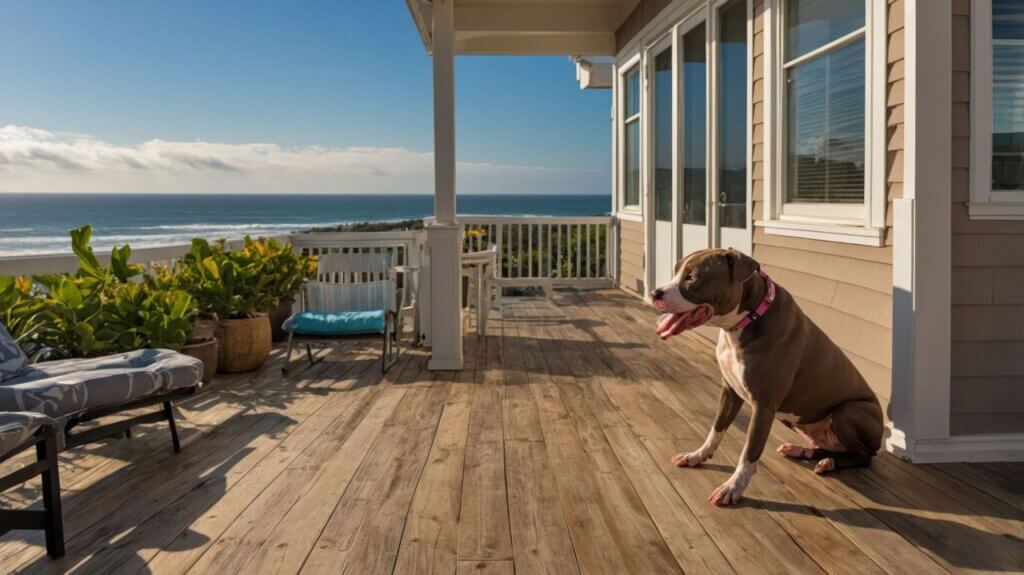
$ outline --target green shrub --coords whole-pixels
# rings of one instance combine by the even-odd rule
[[[291,244],[271,239],[246,239],[241,250],[227,251],[225,241],[212,242],[194,238],[190,251],[172,267],[158,267],[146,272],[142,266],[130,264],[131,250],[128,245],[112,249],[109,265],[102,265],[90,245],[92,229],[88,226],[71,231],[72,249],[79,259],[79,267],[74,273],[37,275],[30,278],[0,276],[0,320],[30,357],[36,360],[95,356],[149,347],[179,349],[188,341],[195,319],[233,319],[273,311],[280,300],[295,297],[304,281],[316,274],[316,259],[294,253]]]
[[[23,278],[0,277],[0,304],[4,309],[3,321],[25,352],[36,360],[95,356],[149,347],[180,348],[186,341],[197,311],[191,297],[171,283],[144,274],[141,266],[129,264],[131,249],[125,246],[112,250],[110,265],[102,265],[90,247],[91,226],[71,231],[72,249],[79,259],[79,269],[71,274],[49,274]]]

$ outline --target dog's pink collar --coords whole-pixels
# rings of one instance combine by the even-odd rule
[[[765,294],[761,301],[755,310],[750,312],[745,316],[736,324],[727,330],[731,332],[744,328],[760,318],[765,314],[772,304],[776,295],[776,287],[774,283],[764,271],[759,270],[758,273],[764,279],[766,289]]]

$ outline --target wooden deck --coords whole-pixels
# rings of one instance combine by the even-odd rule
[[[719,375],[710,350],[685,336],[663,344],[654,335],[654,313],[623,292],[559,292],[553,305],[537,299],[513,302],[492,322],[489,337],[467,341],[467,369],[459,373],[428,373],[424,353],[410,353],[383,379],[371,349],[332,353],[326,361],[283,380],[279,356],[260,373],[221,378],[181,406],[186,448],[174,457],[164,425],[145,426],[129,438],[71,451],[61,455],[68,556],[59,562],[45,557],[41,533],[16,531],[0,538],[0,571],[157,572],[505,573],[840,572],[930,573],[967,570],[1024,571],[1024,464],[912,466],[885,454],[872,467],[825,477],[773,453],[775,444],[793,437],[777,424],[763,463],[740,507],[720,510],[707,503],[707,495],[729,475],[744,438],[741,429],[731,429],[713,461],[697,469],[676,469],[667,462],[676,451],[698,447],[716,410]],[[3,505],[37,502],[39,490],[34,482],[5,494]],[[748,411],[744,408],[737,425],[746,427]]]

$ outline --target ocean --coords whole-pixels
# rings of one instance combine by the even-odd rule
[[[69,230],[89,224],[93,226],[93,245],[98,251],[126,243],[137,248],[186,242],[197,236],[208,238],[277,235],[323,226],[420,218],[433,215],[433,195],[322,195],[300,194],[263,195],[196,194],[192,195],[120,194],[116,195],[56,194],[0,194],[0,257],[70,252]],[[456,199],[460,215],[583,216],[604,215],[610,211],[609,195],[460,195]]]

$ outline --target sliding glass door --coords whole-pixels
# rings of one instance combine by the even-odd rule
[[[749,140],[748,13],[747,0],[716,1],[705,11],[696,14],[679,25],[677,39],[679,70],[678,79],[679,179],[681,256],[709,247],[733,247],[750,254],[752,243],[752,232],[749,208]]]

